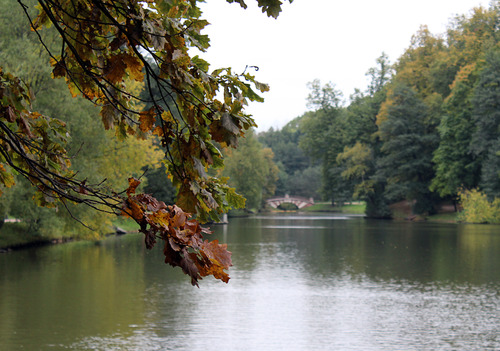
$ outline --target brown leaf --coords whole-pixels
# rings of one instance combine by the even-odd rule
[[[144,206],[148,211],[155,212],[159,212],[167,208],[167,205],[162,201],[160,201],[155,198],[149,194],[140,194],[136,196],[135,195],[135,200],[139,202],[144,205]],[[135,193],[135,188],[141,183],[140,181],[134,178],[130,178],[133,179],[134,187],[135,185],[134,191]],[[130,185],[130,181],[129,179],[129,183]]]
[[[145,232],[145,244],[147,249],[152,249],[156,243],[156,235],[154,230],[151,229]]]
[[[140,205],[131,199],[127,199],[129,200],[127,202],[129,211],[133,219],[139,222],[143,220],[144,216],[144,212]]]
[[[198,286],[198,280],[202,278],[199,274],[199,270],[195,262],[191,258],[189,253],[185,247],[179,252],[172,249],[168,240],[167,242],[166,240],[164,248],[165,262],[173,266],[180,266],[183,272],[191,277],[191,284],[194,286]]]
[[[139,121],[140,123],[139,127],[141,131],[146,132],[150,131],[153,127],[155,123],[156,119],[155,115],[155,111],[154,107],[153,107],[149,109],[149,110],[141,112],[139,117]]]
[[[57,61],[54,66],[52,73],[52,74],[54,78],[67,76],[66,75],[66,71],[67,72],[65,65],[63,61]]]
[[[22,116],[19,117],[18,123],[20,126],[24,134],[28,136],[30,138],[34,138],[34,136],[31,131],[28,121]]]
[[[16,116],[13,108],[11,107],[13,106],[7,106],[6,110],[4,114],[5,117],[7,121],[11,123],[15,122],[16,118]]]
[[[219,244],[218,240],[211,241],[205,240],[203,243],[202,248],[203,252],[212,260],[216,261],[222,266],[227,269],[232,265],[231,256],[231,252],[227,251],[227,244]]]
[[[101,109],[100,113],[105,129],[107,130],[111,129],[114,125],[115,120],[119,112],[114,108],[114,106],[110,104],[105,104]]]
[[[172,219],[171,223],[173,227],[179,228],[185,224],[186,218],[187,217],[186,213],[176,206],[174,206],[175,214],[173,218]]]
[[[114,84],[118,83],[122,81],[125,75],[127,67],[127,64],[124,62],[122,53],[117,55],[111,56],[108,59],[107,65],[104,68],[104,76],[110,83]]]
[[[126,192],[129,197],[131,194],[135,194],[136,189],[141,183],[139,180],[133,177],[128,178],[129,186]]]

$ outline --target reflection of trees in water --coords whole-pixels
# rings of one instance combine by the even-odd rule
[[[417,223],[356,219],[357,220],[332,221],[323,228],[319,228],[295,235],[300,258],[305,262],[305,268],[312,273],[311,279],[327,279],[337,276],[350,275],[360,277],[366,276],[374,280],[406,280],[424,284],[435,281],[480,284],[500,281],[500,272],[491,269],[500,263],[500,259],[497,254],[500,248],[500,238],[494,233],[498,228],[493,226]]]
[[[16,338],[23,341],[28,340],[36,341],[36,345],[71,343],[87,335],[105,335],[127,330],[129,324],[139,324],[143,322],[144,306],[142,295],[144,288],[142,250],[136,241],[132,242],[122,237],[119,241],[106,241],[101,243],[81,242],[14,252],[8,255],[8,264],[0,265],[0,295],[2,299],[0,306],[0,315],[11,317],[2,321],[2,330],[6,325],[17,331]],[[16,292],[3,291],[2,287]]]

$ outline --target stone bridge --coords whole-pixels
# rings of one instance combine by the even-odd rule
[[[284,197],[277,197],[271,198],[266,200],[266,204],[274,208],[276,208],[282,204],[283,203],[291,203],[295,205],[300,209],[310,206],[311,206],[315,203],[314,202],[313,198],[306,198],[293,196],[289,196],[287,193]]]

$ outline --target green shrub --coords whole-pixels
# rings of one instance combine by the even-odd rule
[[[483,193],[476,189],[470,190],[463,190],[459,192],[459,202],[463,210],[458,214],[457,219],[460,221],[470,223],[500,223],[500,199],[496,198],[493,202],[488,201],[487,196]]]

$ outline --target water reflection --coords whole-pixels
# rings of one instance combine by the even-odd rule
[[[209,279],[202,280],[200,289],[193,288],[179,270],[174,270],[163,264],[161,247],[149,252],[139,243],[142,238],[132,235],[108,240],[100,245],[80,243],[0,255],[0,337],[6,349],[59,350],[69,349],[124,350],[375,350],[492,350],[500,348],[500,272],[495,268],[500,265],[500,237],[496,226],[483,226],[373,221],[357,218],[338,218],[326,215],[308,216],[277,216],[233,219],[229,225],[214,227],[215,237],[228,243],[234,257],[229,285]]]

